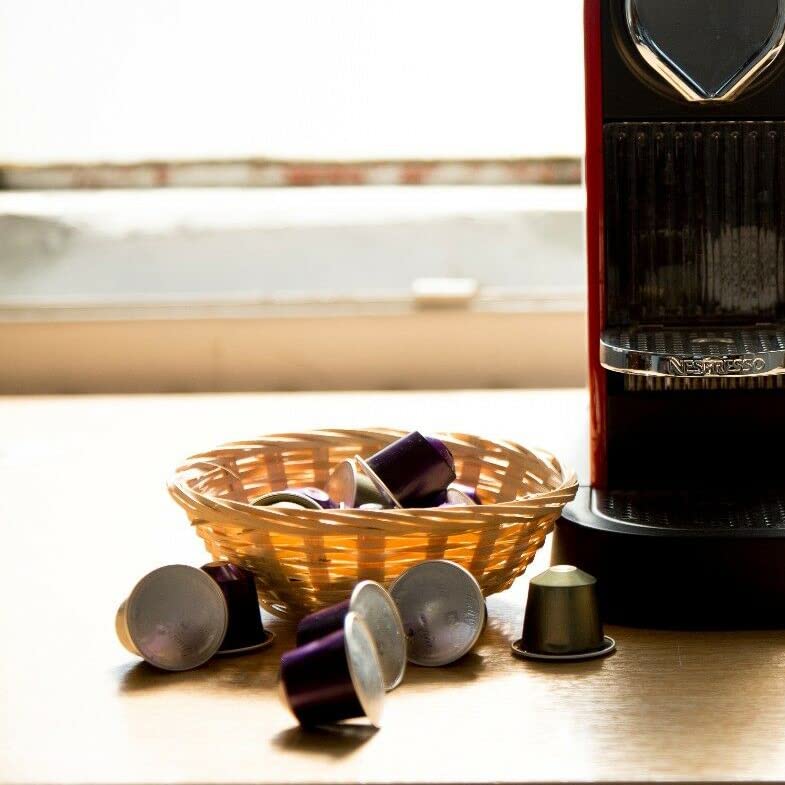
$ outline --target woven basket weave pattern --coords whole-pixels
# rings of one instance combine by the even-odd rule
[[[358,580],[369,578],[388,586],[404,569],[425,559],[448,558],[472,571],[486,596],[505,589],[525,570],[566,503],[573,499],[578,484],[574,474],[563,469],[553,456],[509,442],[497,442],[459,433],[439,434],[454,455],[458,481],[478,488],[483,506],[373,511],[353,510],[303,510],[253,506],[249,503],[266,492],[297,486],[325,487],[331,469],[343,459],[370,455],[406,433],[401,430],[378,429],[317,431],[276,435],[228,444],[190,458],[169,483],[170,493],[184,509],[214,559],[227,559],[255,573],[260,601],[266,609],[284,618],[295,618],[346,598]]]

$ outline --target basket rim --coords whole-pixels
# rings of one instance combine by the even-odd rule
[[[422,518],[431,529],[442,524],[447,528],[471,519],[478,529],[486,524],[477,518],[479,512],[484,518],[495,510],[513,513],[541,513],[547,508],[559,510],[574,497],[578,485],[575,471],[565,466],[550,452],[541,448],[529,448],[511,440],[498,440],[460,432],[432,432],[450,444],[461,444],[469,448],[477,447],[479,442],[497,447],[500,451],[528,456],[542,464],[544,470],[558,474],[561,481],[553,488],[508,501],[477,506],[458,506],[442,508],[412,508],[373,510],[361,510],[352,508],[319,510],[260,507],[248,502],[210,495],[193,488],[195,471],[200,477],[215,471],[223,471],[240,480],[230,468],[214,459],[216,453],[226,452],[227,456],[240,457],[247,451],[257,451],[324,437],[326,445],[335,436],[360,437],[374,436],[398,438],[410,431],[387,428],[330,428],[264,435],[256,438],[223,443],[210,450],[192,455],[179,465],[167,482],[168,491],[179,505],[189,513],[192,525],[199,526],[209,522],[190,515],[201,510],[222,513],[232,512],[237,524],[250,529],[258,526],[275,527],[276,519],[289,533],[298,520],[334,524],[337,532],[347,526],[347,533],[357,521],[374,519],[391,523],[400,522],[410,526],[412,517]]]

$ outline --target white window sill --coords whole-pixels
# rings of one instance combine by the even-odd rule
[[[577,186],[444,188],[182,189],[131,191],[0,192],[0,359],[10,370],[0,382],[2,392],[267,389],[309,389],[373,387],[532,386],[581,384],[584,378],[582,224],[582,194]],[[415,297],[415,281],[422,277],[476,280],[475,296],[439,302]]]

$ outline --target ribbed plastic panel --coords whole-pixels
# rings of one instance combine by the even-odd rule
[[[743,377],[717,377],[701,378],[679,377],[649,376],[624,374],[624,390],[634,392],[691,391],[716,391],[737,390],[741,391],[758,390],[780,390],[785,389],[785,374],[774,375]]]
[[[605,126],[606,208],[606,260],[608,323],[614,325],[633,323],[718,323],[777,320],[785,315],[785,122],[612,123]]]

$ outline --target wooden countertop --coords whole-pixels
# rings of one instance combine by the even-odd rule
[[[279,703],[274,690],[279,656],[293,639],[289,626],[268,618],[279,639],[273,649],[246,658],[218,659],[198,670],[179,674],[159,673],[128,655],[114,638],[114,610],[140,576],[159,565],[176,562],[198,565],[208,560],[181,510],[168,498],[163,482],[179,458],[221,441],[260,433],[312,427],[374,425],[466,430],[547,446],[586,476],[586,397],[584,391],[314,394],[49,398],[0,398],[0,508],[6,551],[0,578],[3,652],[0,669],[0,784],[170,785],[365,783],[492,783],[701,781],[785,781],[785,633],[678,633],[612,628],[619,652],[603,660],[563,665],[525,663],[511,657],[508,643],[520,633],[526,581],[489,600],[489,626],[473,654],[445,669],[409,668],[404,684],[388,697],[384,726],[378,733],[353,724],[335,732],[302,733]],[[534,573],[548,564],[545,550],[535,561]]]

